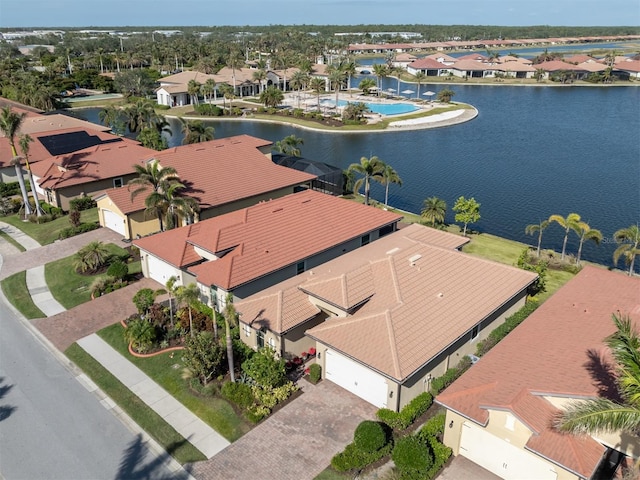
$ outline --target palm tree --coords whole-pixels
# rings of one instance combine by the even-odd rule
[[[292,134],[275,143],[274,149],[280,153],[291,156],[300,157],[301,153],[299,146],[304,144],[304,140],[301,138],[299,138]]]
[[[29,144],[33,142],[33,138],[28,134],[21,134],[19,137],[19,144],[24,158],[27,171],[29,178],[30,186],[32,193],[34,199],[36,212],[38,217],[44,213],[41,208],[34,181],[32,171],[30,167],[29,160]]]
[[[384,164],[380,180],[380,183],[385,186],[385,208],[389,207],[388,206],[388,196],[389,186],[391,183],[395,184],[402,185],[402,180],[392,166],[387,164]]]
[[[232,106],[231,102],[235,96],[235,89],[230,85],[225,83],[221,85],[220,90],[223,95],[223,108],[226,108],[226,100],[230,100],[230,107]]]
[[[271,85],[263,91],[260,95],[260,102],[264,103],[265,107],[270,107],[274,108],[280,105],[284,99],[284,95],[282,91],[273,85]]]
[[[615,378],[618,388],[621,401],[617,402],[606,398],[599,398],[581,401],[570,404],[555,420],[554,424],[558,430],[573,433],[584,433],[593,434],[601,432],[627,432],[635,436],[640,429],[640,337],[632,324],[630,317],[613,314],[613,321],[617,331],[604,341],[609,348],[616,365],[617,374]]]
[[[199,94],[201,90],[202,85],[198,82],[193,79],[188,81],[187,88],[187,92],[191,99],[191,103],[195,105],[199,105]]]
[[[159,191],[151,192],[145,199],[146,213],[154,214],[159,218],[161,231],[170,230],[177,226],[178,216],[185,217],[193,216],[197,210],[198,204],[194,198],[179,195],[179,190],[185,189],[184,185],[175,181],[168,181],[161,185]]]
[[[373,64],[373,72],[377,79],[376,84],[378,95],[382,87],[382,79],[388,75],[389,71],[388,67],[384,64]]]
[[[547,73],[544,69],[540,68],[536,68],[533,77],[537,82],[539,82],[543,79],[544,79]]]
[[[360,81],[358,87],[361,91],[362,89],[363,94],[368,95],[371,88],[375,87],[376,83],[373,79],[369,78],[365,78]]]
[[[591,228],[586,222],[580,221],[575,227],[574,231],[577,233],[580,238],[578,251],[576,259],[576,264],[580,266],[580,261],[582,249],[583,244],[585,240],[590,240],[599,245],[603,238],[602,234],[599,230]]]
[[[320,95],[325,89],[326,84],[325,80],[319,77],[313,77],[310,81],[309,85],[311,89],[316,93],[317,97],[317,104],[318,110],[320,107]]]
[[[294,89],[298,91],[298,97],[297,95],[298,104],[298,108],[300,108],[300,94],[301,90],[305,89],[309,81],[309,75],[300,70],[294,72],[290,80],[290,86]]]
[[[397,96],[400,96],[400,92],[401,74],[404,70],[400,67],[395,66],[389,69],[389,73],[395,76],[396,76],[397,84]]]
[[[231,382],[235,382],[235,374],[233,350],[233,345],[231,333],[231,325],[235,326],[237,322],[237,314],[233,302],[233,294],[227,293],[226,302],[223,315],[225,323],[226,345],[230,376]]]
[[[140,100],[135,103],[127,106],[123,111],[128,122],[129,132],[139,132],[146,126],[153,127],[157,126],[155,121],[159,118],[154,109],[153,103],[148,100]]]
[[[191,283],[187,285],[179,286],[176,291],[176,297],[179,303],[185,305],[188,309],[189,320],[190,334],[193,338],[195,335],[193,328],[192,307],[199,302],[199,291],[196,283]]]
[[[435,227],[436,223],[440,223],[444,222],[445,217],[447,208],[446,202],[442,199],[434,196],[435,197],[430,197],[424,200],[423,204],[423,208],[421,212],[421,217],[426,221],[431,222],[432,226]]]
[[[533,235],[538,232],[537,254],[537,257],[540,258],[541,248],[541,244],[543,232],[549,225],[549,220],[541,220],[539,224],[530,224],[525,227],[525,233],[529,235]]]
[[[351,88],[351,78],[357,74],[357,67],[356,62],[350,59],[348,59],[342,63],[342,69],[343,73],[347,76],[347,88],[350,92]]]
[[[101,109],[98,115],[101,122],[106,126],[110,127],[115,134],[120,135],[124,134],[125,123],[123,119],[123,114],[122,109],[114,105],[110,105],[102,109]]]
[[[25,215],[29,215],[32,213],[21,167],[21,161],[18,155],[15,145],[15,137],[21,126],[25,118],[26,114],[13,112],[10,106],[5,106],[0,111],[0,130],[8,140],[12,151],[13,157],[11,163],[14,165],[25,207]]]
[[[640,228],[637,223],[626,228],[617,230],[614,234],[614,239],[619,245],[614,252],[613,257],[614,262],[616,265],[621,257],[625,258],[626,262],[629,266],[628,274],[633,275],[635,257],[640,253]]]
[[[264,92],[266,84],[267,77],[267,73],[263,70],[261,69],[257,69],[259,70],[254,71],[252,76],[253,80],[259,83],[260,87],[260,93]]]
[[[203,95],[208,101],[210,103],[213,96],[216,96],[216,81],[212,78],[208,78],[202,86],[201,91]]]
[[[131,201],[138,195],[144,192],[151,192],[148,194],[160,193],[169,183],[178,181],[177,171],[172,167],[160,167],[159,163],[155,160],[150,160],[145,166],[137,165],[132,166],[139,177],[129,180],[128,185],[137,187],[131,193]],[[158,210],[156,213],[160,225],[160,229],[163,230],[163,211]]]
[[[449,89],[444,89],[439,91],[437,95],[437,99],[439,102],[446,103],[450,103],[451,99],[455,94],[456,93]]]
[[[578,224],[581,220],[580,215],[574,213],[570,213],[566,218],[556,214],[550,216],[548,220],[551,223],[558,223],[561,227],[565,229],[565,233],[562,250],[561,257],[561,261],[565,260],[566,246],[567,242],[569,233],[572,230],[576,231]]]
[[[169,296],[170,323],[172,330],[174,327],[173,302],[173,298],[176,292],[178,287],[176,286],[177,278],[174,274],[168,278],[165,285]]]
[[[384,164],[377,156],[373,156],[370,158],[362,157],[359,163],[353,163],[348,167],[347,171],[361,174],[363,177],[358,179],[354,184],[354,191],[357,192],[364,183],[365,197],[364,205],[369,205],[370,187],[370,180],[378,180],[382,178],[382,172],[384,168]]]
[[[419,72],[418,70],[414,76],[417,82],[418,86],[416,96],[416,98],[420,98],[421,90],[421,85],[422,81],[426,78],[426,74],[422,71],[420,70]]]
[[[204,142],[209,141],[214,139],[214,135],[215,131],[213,126],[208,126],[201,120],[187,120],[182,117],[178,117],[181,124],[181,131],[184,137],[182,143],[184,145]]]

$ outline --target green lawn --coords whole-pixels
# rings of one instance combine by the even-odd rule
[[[14,246],[21,252],[23,252],[27,250],[19,243],[15,240],[10,235],[3,231],[0,231],[0,238],[2,238]]]
[[[181,464],[206,460],[205,456],[183,437],[171,426],[112,375],[92,357],[81,348],[75,343],[70,347],[64,353],[95,382],[102,391],[106,394],[117,404],[145,431],[165,449]]]
[[[27,319],[44,318],[46,316],[34,303],[28,292],[26,281],[26,271],[22,271],[8,277],[0,282],[1,287],[4,294],[14,307]]]
[[[252,428],[242,417],[238,416],[231,405],[221,398],[201,396],[191,392],[186,383],[181,377],[183,368],[180,352],[171,352],[145,359],[134,357],[130,355],[123,337],[123,328],[119,323],[98,331],[98,335],[149,376],[206,423],[232,443]]]
[[[19,229],[43,245],[52,243],[58,239],[60,231],[71,226],[68,215],[65,215],[47,223],[39,224],[22,221],[16,214],[11,216],[1,217],[0,220],[9,224]],[[81,222],[85,223],[98,222],[98,215],[97,208],[93,208],[81,212]]]
[[[75,255],[74,255],[49,263],[45,265],[45,276],[46,282],[54,298],[68,310],[78,305],[89,301],[91,297],[90,292],[91,285],[96,278],[105,277],[106,273],[95,275],[83,275],[76,272],[74,267]],[[128,255],[127,251],[114,244],[106,244],[107,248],[112,255],[120,257]],[[129,273],[139,273],[141,269],[140,261],[129,264]]]

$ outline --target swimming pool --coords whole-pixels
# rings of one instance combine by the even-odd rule
[[[395,103],[391,104],[375,103],[365,103],[371,112],[386,115],[398,115],[413,112],[419,109],[417,106],[407,103]],[[329,100],[323,100],[320,104],[327,106],[331,106],[335,105],[335,101]],[[346,106],[349,102],[342,100],[338,100],[338,106]]]

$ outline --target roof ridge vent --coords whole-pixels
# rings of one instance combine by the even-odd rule
[[[386,255],[392,255],[400,251],[400,249],[399,247],[395,247],[390,250],[386,252]]]
[[[422,258],[422,255],[420,254],[416,254],[408,258],[411,265],[411,266],[415,266],[415,264],[418,260]]]

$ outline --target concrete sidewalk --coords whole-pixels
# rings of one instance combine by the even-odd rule
[[[26,282],[29,293],[35,305],[48,317],[67,311],[53,296],[47,285],[45,278],[44,265],[26,270]]]
[[[158,414],[180,434],[198,449],[208,458],[212,457],[231,443],[206,424],[139,369],[116,351],[96,334],[92,334],[77,341],[80,346],[145,403]]]

